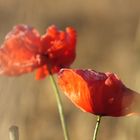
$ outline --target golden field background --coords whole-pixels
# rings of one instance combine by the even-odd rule
[[[67,26],[71,25],[77,29],[77,57],[72,67],[75,68],[91,68],[100,71],[111,71],[117,73],[126,85],[140,93],[140,16],[140,0],[118,0],[114,1],[110,0],[102,0],[98,1],[92,0],[88,0],[84,1],[80,0],[0,0],[0,43],[2,44],[5,36],[11,29],[15,25],[21,23],[27,24],[36,27],[42,35],[50,24],[54,24],[63,29]],[[34,81],[34,74],[28,74],[18,77],[10,77],[0,76],[0,140],[9,140],[8,130],[11,125],[18,125],[20,130],[20,140],[63,140],[63,136],[59,119],[55,98],[48,78],[41,81]],[[132,117],[126,117],[118,118],[106,117],[102,119],[102,121],[98,140],[140,140],[140,117],[136,116]],[[91,140],[96,120],[96,116],[86,113],[84,113],[78,109],[62,94],[62,95],[66,118],[71,140]]]

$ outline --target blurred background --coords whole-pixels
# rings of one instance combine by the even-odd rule
[[[63,29],[69,25],[75,27],[78,35],[77,50],[77,57],[72,67],[75,68],[91,68],[95,70],[104,72],[109,71],[117,73],[124,83],[129,87],[139,92],[140,94],[140,13],[140,0],[118,0],[114,1],[110,0],[102,0],[98,1],[86,0],[85,2],[80,0],[0,0],[0,43],[2,43],[6,34],[11,30],[14,25],[22,23],[30,25],[38,29],[41,34],[43,34],[49,25],[54,24]],[[35,81],[34,77],[34,73],[28,74],[18,77],[10,77],[0,76],[0,139],[5,140],[9,140],[8,130],[11,125],[18,125],[20,130],[20,140],[63,140],[63,136],[55,98],[48,78],[40,81]],[[102,119],[98,140],[140,140],[140,117],[136,116],[131,117],[126,117],[118,118],[106,117]],[[93,114],[84,113],[78,109],[62,94],[61,94],[63,101],[65,113],[71,140],[91,140],[96,120],[96,118]]]

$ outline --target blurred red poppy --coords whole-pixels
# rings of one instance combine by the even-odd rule
[[[59,71],[59,69],[64,67],[68,67],[71,65],[75,58],[76,33],[76,31],[71,27],[67,27],[65,32],[63,31],[59,31],[56,26],[53,25],[49,27],[44,35],[42,36],[33,28],[26,25],[16,25],[12,30],[6,37],[5,40],[0,49],[0,74],[2,74],[10,76],[15,76],[20,75],[24,73],[32,72],[33,70],[38,69],[36,76],[36,79],[40,79],[43,78],[48,75],[48,68],[50,69],[51,73],[55,73]]]
[[[112,116],[116,117],[140,113],[140,95],[134,91],[126,87],[122,82],[117,76],[116,74],[110,73],[109,72],[105,73],[96,72],[96,71],[88,69],[87,70],[77,69],[79,70],[66,69],[62,69],[58,74],[58,83],[62,90],[66,95],[77,107],[86,112],[88,112],[92,113],[96,115],[107,116]]]

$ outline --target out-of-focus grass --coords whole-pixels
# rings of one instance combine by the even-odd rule
[[[0,0],[0,42],[2,42],[7,32],[15,25],[19,23],[24,23],[36,27],[42,34],[49,25],[54,24],[63,29],[69,25],[74,26],[77,30],[78,37],[77,50],[77,58],[72,66],[74,68],[91,68],[100,71],[112,71],[118,74],[124,82],[131,88],[140,92],[140,63],[139,65],[140,57],[140,2],[137,0],[132,1],[128,0],[120,1],[103,0],[99,1],[94,1],[86,0],[88,1],[74,0],[27,0]],[[8,129],[11,125],[15,124],[20,127],[20,140],[54,140],[52,139],[62,140],[63,136],[57,111],[56,102],[50,85],[48,79],[41,81],[35,81],[32,73],[16,78],[0,77],[0,138],[4,140],[8,140]],[[99,140],[139,140],[140,136],[139,129],[140,118],[136,116],[132,117],[116,118],[107,117],[103,118],[99,135]],[[68,125],[70,132],[70,136],[72,140],[90,140],[92,136],[95,123],[95,116],[90,114],[83,113],[72,105],[70,101],[62,94]]]

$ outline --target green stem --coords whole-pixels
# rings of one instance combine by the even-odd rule
[[[52,84],[56,98],[57,102],[58,109],[60,117],[62,127],[64,135],[64,139],[67,140],[69,140],[68,132],[65,121],[64,113],[63,109],[62,102],[59,91],[54,78],[52,74],[50,72],[50,77],[49,75],[50,79],[50,80]]]
[[[94,132],[93,136],[93,140],[96,140],[97,138],[97,136],[100,124],[101,120],[101,116],[97,116],[97,120]]]

